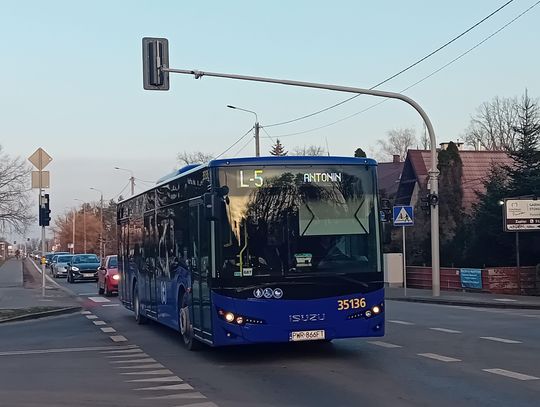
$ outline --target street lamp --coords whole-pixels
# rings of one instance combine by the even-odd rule
[[[76,201],[82,202],[83,216],[83,231],[84,235],[83,248],[84,253],[88,252],[87,251],[87,243],[86,224],[86,216],[85,205],[85,201],[82,200],[77,198],[74,198],[75,202]]]
[[[130,177],[131,189],[131,193],[132,197],[134,195],[135,179],[134,174],[132,170],[119,167],[114,167],[114,169],[119,170],[125,171],[129,172],[131,176]],[[91,189],[93,189],[92,187]]]
[[[233,109],[242,111],[254,114],[255,116],[255,123],[254,127],[255,131],[255,153],[256,157],[260,157],[260,143],[259,132],[260,126],[258,121],[258,117],[256,112],[246,109],[238,107],[231,105],[227,105],[227,107]]]
[[[92,187],[89,188],[100,193],[100,260],[103,261],[103,193],[104,192],[99,189]]]

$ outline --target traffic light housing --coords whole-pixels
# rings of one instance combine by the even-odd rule
[[[51,218],[50,215],[51,211],[49,208],[49,194],[44,194],[41,198],[41,200],[39,208],[39,226],[49,226]]]
[[[147,90],[169,90],[169,72],[165,72],[162,68],[169,68],[169,63],[168,40],[165,38],[152,38],[146,37],[142,39],[143,57],[143,88]]]
[[[429,193],[425,196],[426,197],[420,198],[421,203],[420,205],[422,210],[429,212],[431,211],[431,207],[434,207],[438,205],[439,199],[438,195]]]
[[[392,221],[392,207],[391,203],[389,199],[381,199],[381,208],[380,213],[382,222],[388,222]]]

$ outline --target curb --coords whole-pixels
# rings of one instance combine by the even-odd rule
[[[45,277],[47,281],[54,285],[59,289],[69,295],[69,296],[77,299],[79,297],[76,293],[61,285],[48,275],[46,270],[45,275]],[[36,264],[34,260],[30,259],[31,264],[32,264],[40,275],[41,275],[42,270]]]
[[[53,316],[78,312],[78,311],[82,310],[82,306],[74,306],[70,307],[60,308],[59,309],[40,312],[24,315],[13,317],[6,319],[0,320],[0,324],[11,322],[15,322],[20,321],[29,320]]]
[[[433,299],[413,297],[386,297],[385,300],[408,302],[424,303],[444,305],[457,306],[463,306],[483,308],[515,309],[519,309],[540,310],[540,305],[532,304],[521,304],[499,303],[473,302],[469,301],[455,300]]]

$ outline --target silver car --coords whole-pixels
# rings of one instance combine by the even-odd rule
[[[57,255],[53,260],[51,267],[52,273],[53,278],[63,277],[67,277],[67,273],[68,267],[67,263],[71,262],[73,255]]]

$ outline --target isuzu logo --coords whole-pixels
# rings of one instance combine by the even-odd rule
[[[323,313],[312,313],[308,314],[295,314],[289,315],[289,321],[293,323],[304,322],[311,322],[324,321],[326,317],[327,316]]]

